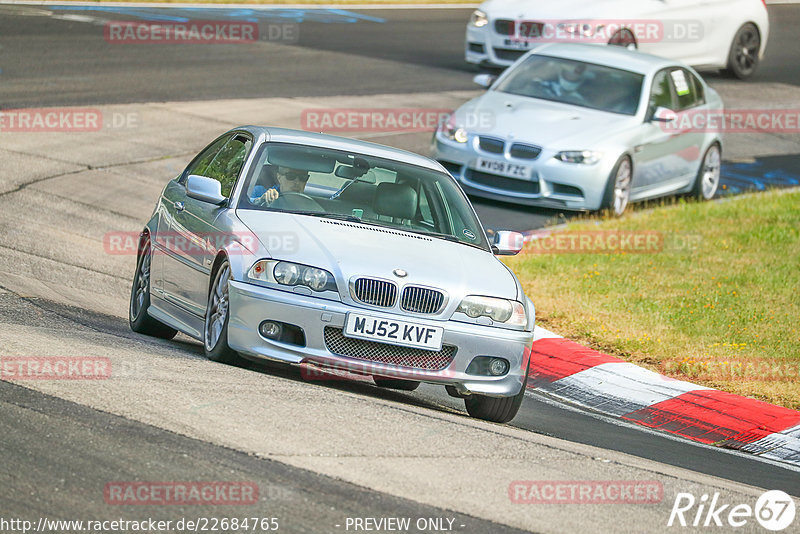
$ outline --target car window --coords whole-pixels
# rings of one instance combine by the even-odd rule
[[[208,165],[205,170],[205,176],[212,178],[220,182],[222,196],[229,197],[241,170],[247,155],[252,145],[252,141],[248,138],[242,135],[237,135],[229,140]]]
[[[649,100],[648,111],[648,117],[652,116],[657,107],[661,107],[672,110],[676,110],[676,105],[674,101],[672,87],[669,76],[668,70],[661,70],[654,76]]]
[[[180,179],[180,183],[185,183],[187,177],[193,174],[195,175],[206,176],[206,170],[215,157],[232,136],[230,134],[226,134],[213,142],[196,156],[194,160],[189,165]]]
[[[424,234],[430,234],[486,249],[490,248],[485,234],[467,199],[452,177],[442,172],[395,161],[357,153],[300,145],[263,143],[246,178],[238,208],[243,209],[288,212],[312,216],[343,219]]]
[[[640,74],[607,66],[563,58],[534,54],[510,68],[509,72],[498,84],[494,90],[517,95],[563,103],[610,112],[628,115],[635,115],[639,106],[644,76]]]
[[[686,71],[687,75],[692,82],[694,90],[695,95],[696,105],[701,105],[706,104],[704,87],[702,82],[697,76],[690,72]]]
[[[697,105],[697,96],[693,81],[688,72],[681,68],[670,69],[670,76],[675,92],[677,98],[678,110],[683,110],[691,108]]]

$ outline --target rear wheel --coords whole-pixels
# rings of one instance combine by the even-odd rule
[[[381,388],[393,389],[405,391],[414,391],[420,386],[420,382],[411,380],[393,379],[373,377],[373,379],[376,385]]]
[[[475,418],[498,423],[506,423],[510,421],[517,415],[524,397],[527,386],[527,373],[521,389],[517,395],[510,397],[491,397],[473,394],[465,397],[465,407],[470,416]]]
[[[628,156],[622,156],[615,166],[610,175],[607,184],[602,205],[602,209],[608,209],[617,217],[621,216],[627,207],[630,199],[632,180],[632,170],[631,161]]]
[[[715,143],[708,148],[703,158],[691,195],[699,199],[709,200],[714,197],[719,187],[721,171],[721,155],[719,145]]]
[[[743,80],[752,76],[758,66],[761,43],[760,35],[756,26],[751,23],[747,23],[740,28],[735,35],[729,52],[727,68],[725,73],[736,77]]]
[[[132,331],[147,335],[165,339],[171,339],[177,334],[177,330],[167,326],[148,315],[147,311],[150,305],[150,279],[151,249],[149,236],[145,236],[141,242],[135,275],[132,286],[129,310],[129,324]]]
[[[229,283],[231,271],[229,262],[225,259],[219,266],[215,273],[212,284],[210,289],[204,325],[204,345],[206,357],[213,361],[234,365],[241,364],[243,361],[236,351],[232,350],[228,345],[229,299]]]

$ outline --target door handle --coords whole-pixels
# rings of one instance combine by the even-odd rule
[[[175,201],[177,202],[174,202],[173,206],[176,211],[182,211],[185,209],[185,205],[184,202],[180,201]]]

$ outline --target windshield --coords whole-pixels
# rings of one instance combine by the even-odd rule
[[[531,55],[515,67],[498,85],[495,89],[502,92],[627,115],[635,115],[639,105],[644,75],[610,67],[567,59],[540,55]]]
[[[466,197],[449,176],[440,172],[371,156],[302,145],[265,143],[260,149],[246,179],[238,205],[239,209],[291,212],[305,215],[343,219],[425,234],[490,250],[487,239]]]

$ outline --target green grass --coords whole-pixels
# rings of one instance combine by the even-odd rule
[[[537,307],[537,322],[564,336],[672,376],[797,409],[800,409],[800,202],[800,191],[774,192],[736,197],[722,202],[695,203],[682,201],[653,210],[640,211],[617,220],[582,220],[567,226],[567,231],[652,231],[663,234],[664,250],[654,253],[522,254],[508,261]]]

